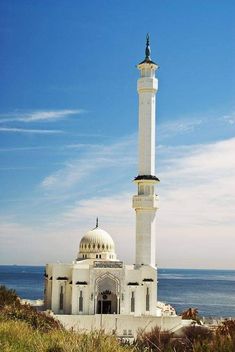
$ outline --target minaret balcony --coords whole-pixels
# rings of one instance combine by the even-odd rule
[[[133,198],[133,202],[132,207],[135,209],[157,209],[158,207],[158,196],[156,195],[134,195]]]
[[[143,77],[138,79],[137,88],[138,92],[145,91],[149,91],[156,92],[158,88],[158,80],[154,77]]]

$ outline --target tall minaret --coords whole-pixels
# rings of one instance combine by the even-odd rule
[[[158,81],[155,77],[155,72],[159,66],[151,60],[150,55],[149,35],[147,35],[146,40],[145,59],[137,66],[140,71],[141,76],[138,80],[137,88],[139,97],[139,149],[138,176],[134,179],[138,187],[138,195],[133,196],[133,207],[136,212],[136,265],[150,265],[155,267],[155,222],[157,206],[157,197],[155,194],[155,185],[159,180],[155,175],[155,97],[158,87]]]

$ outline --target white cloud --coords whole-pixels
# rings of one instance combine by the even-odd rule
[[[201,225],[209,226],[228,225],[235,222],[234,216],[235,212],[235,189],[234,185],[235,171],[235,160],[234,156],[235,144],[235,138],[207,145],[203,145],[191,146],[191,151],[189,150],[176,158],[168,158],[168,166],[165,161],[164,169],[159,175],[163,182],[162,199],[164,196],[164,201],[162,207],[166,210],[162,213],[165,218],[165,224],[170,224],[183,226],[190,225],[192,226]],[[174,221],[169,222],[169,213]]]
[[[125,170],[136,163],[136,158],[133,152],[135,143],[135,139],[134,134],[123,139],[119,142],[104,146],[105,145],[89,145],[80,158],[67,162],[66,166],[48,176],[42,181],[41,185],[46,191],[55,190],[59,192],[63,192],[73,187],[86,177],[91,177],[93,183],[98,182],[103,180],[98,180],[97,174],[100,170],[105,173],[106,172],[111,176],[114,172],[120,176],[121,170]],[[105,178],[105,176],[100,175],[100,178]]]
[[[51,148],[53,147],[49,146],[31,146],[29,147],[12,147],[4,148],[0,148],[0,152],[19,152],[17,151],[22,152],[36,150],[52,149]]]
[[[161,152],[165,157],[164,164],[160,165],[161,182],[158,191],[160,198],[156,229],[157,245],[156,251],[158,264],[163,267],[234,268],[234,258],[235,236],[234,232],[235,196],[234,180],[235,176],[235,162],[233,156],[235,144],[235,139],[232,139],[205,145],[198,145],[187,147],[182,146],[173,148],[161,147]],[[114,181],[111,194],[105,196],[101,195],[94,196],[88,199],[82,199],[69,206],[59,218],[57,222],[50,224],[62,232],[70,234],[73,241],[77,244],[83,234],[95,225],[95,218],[99,217],[100,226],[109,232],[114,239],[119,258],[129,262],[133,262],[135,249],[135,214],[131,204],[132,196],[131,192],[117,193]]]
[[[38,129],[30,129],[16,128],[0,127],[0,132],[14,133],[18,133],[35,134],[57,134],[64,133],[64,132],[60,130],[56,130]]]
[[[235,229],[235,189],[234,185],[235,173],[235,160],[234,156],[235,144],[235,138],[230,139],[205,145],[198,145],[187,147],[173,148],[172,153],[166,149],[167,157],[164,162],[164,166],[159,175],[162,183],[159,185],[160,207],[158,214],[157,231],[157,261],[161,266],[176,267],[191,267],[234,268]],[[161,153],[165,153],[163,147]]]
[[[13,167],[15,166],[9,167],[1,167],[0,165],[0,171],[4,171],[15,170],[19,171],[20,170],[34,170],[39,169],[42,167],[40,166],[27,166]]]
[[[203,120],[198,118],[199,119],[194,118],[196,119],[187,119],[189,120],[184,119],[180,119],[175,121],[169,122],[164,123],[159,125],[158,129],[158,133],[161,139],[162,139],[179,134],[189,133],[190,132],[194,131],[194,129],[203,123]]]
[[[65,241],[70,240],[70,233],[61,233],[60,229],[53,229],[48,226],[46,228],[42,227],[26,225],[9,218],[0,218],[0,237],[1,241],[0,252],[0,263],[5,265],[10,264],[42,265],[49,261],[53,261],[55,262],[63,257],[64,260],[67,253],[67,257],[75,255],[75,248],[74,253],[71,247],[65,245]],[[74,234],[72,243],[75,243],[75,234]],[[53,247],[54,251],[51,250]]]
[[[160,208],[157,215],[157,261],[160,266],[187,267],[221,267],[234,268],[234,258],[235,236],[234,227],[235,201],[235,189],[234,185],[235,173],[235,138],[207,144],[172,147],[162,145],[158,147],[157,153],[160,157],[157,162],[158,174],[161,182],[157,189],[160,196]],[[131,183],[128,179],[128,174],[136,169],[136,134],[109,145],[70,145],[65,148],[78,148],[81,156],[76,159],[68,161],[65,166],[44,178],[41,184],[42,189],[50,195],[54,192],[58,196],[64,193],[70,200],[69,190],[83,189],[84,193],[79,202],[70,203],[67,209],[43,229],[43,235],[48,247],[54,249],[52,254],[41,242],[37,244],[38,255],[35,248],[32,249],[28,263],[33,263],[34,255],[39,256],[44,262],[59,259],[67,261],[72,260],[82,234],[93,226],[96,216],[100,216],[100,226],[107,230],[114,237],[119,257],[129,262],[133,261],[134,256],[135,224],[135,214],[131,207]],[[161,134],[188,133],[203,122],[198,120],[185,123],[179,122],[162,126]],[[24,228],[11,225],[8,229],[4,227],[5,233],[10,233],[11,246],[17,246],[19,238],[24,233]],[[40,238],[40,233],[34,229],[26,229],[28,249],[33,238]],[[102,183],[107,185],[108,195],[104,195],[97,191]],[[126,192],[119,193],[119,188],[125,179],[126,184]],[[94,187],[96,196],[90,196],[89,191]],[[18,258],[23,258],[18,250]]]
[[[227,132],[230,127],[235,125],[235,115],[234,111],[230,111],[228,114],[224,115],[220,114],[217,117],[215,113],[208,112],[206,115],[202,113],[194,117],[190,116],[183,118],[179,118],[174,120],[170,120],[158,125],[158,135],[160,140],[164,140],[169,138],[169,137],[173,138],[176,136],[187,134],[192,134],[199,131],[199,130],[203,131],[203,128],[210,132],[218,134],[221,129],[225,129]]]
[[[114,194],[111,196],[104,196],[96,197],[76,202],[74,206],[70,208],[64,213],[62,222],[68,227],[72,226],[73,228],[78,227],[80,236],[95,226],[96,217],[99,217],[99,226],[109,232],[114,240],[118,257],[128,262],[133,262],[134,258],[135,242],[135,213],[132,207],[132,195],[129,193],[122,193],[120,194]]]
[[[231,125],[234,125],[235,123],[235,113],[227,115],[225,115],[221,118],[227,123]]]
[[[197,145],[189,147],[161,148],[161,153],[165,158],[164,164],[159,166],[161,171],[160,175],[161,181],[158,191],[160,198],[156,229],[157,246],[156,250],[158,266],[165,267],[224,268],[235,268],[234,263],[235,234],[234,230],[235,198],[235,189],[234,185],[235,173],[235,163],[234,158],[235,138],[205,145]],[[120,193],[116,191],[115,184],[112,184],[112,193],[106,196],[97,194],[87,199],[81,199],[70,205],[48,223],[42,221],[41,228],[24,226],[10,220],[1,226],[1,261],[7,263],[42,263],[59,260],[69,262],[75,258],[80,239],[85,232],[94,227],[96,217],[99,216],[100,227],[111,233],[116,245],[116,251],[119,258],[131,263],[134,261],[135,243],[135,213],[131,206],[132,191]],[[110,151],[110,157],[114,154]]]
[[[26,122],[33,122],[44,121],[46,122],[51,121],[55,121],[57,120],[66,118],[73,115],[81,114],[81,113],[85,111],[81,109],[66,109],[62,110],[56,110],[40,111],[24,112],[20,112],[16,114],[10,114],[12,113],[6,114],[10,116],[7,118],[0,118],[0,123],[11,122],[15,121]]]
[[[43,150],[50,150],[61,151],[73,149],[83,149],[100,147],[100,146],[92,144],[81,143],[79,144],[72,144],[60,145],[62,144],[56,145],[48,145],[20,147],[21,146],[12,147],[0,148],[0,152],[4,153],[5,152],[19,152]]]
[[[235,220],[235,189],[234,185],[235,173],[235,162],[234,157],[235,139],[231,139],[206,145],[197,145],[189,147],[175,147],[171,154],[166,147],[167,155],[160,177],[161,181],[158,191],[160,195],[159,209],[157,213],[157,225],[156,229],[157,243],[157,261],[160,266],[171,267],[189,267],[234,268],[234,258],[235,236],[234,230]],[[101,226],[108,230],[114,238],[117,245],[117,251],[123,260],[133,261],[135,244],[134,225],[135,214],[131,207],[131,193],[117,194],[115,193],[105,197],[102,196],[80,201],[66,211],[64,215],[67,226],[76,224],[85,231],[92,227],[91,219],[94,223],[97,215],[101,217]],[[125,243],[129,243],[128,249]]]
[[[25,253],[25,249],[28,247],[27,244],[30,243],[32,248],[33,235],[33,231],[29,226],[18,223],[10,218],[0,218],[0,237],[1,241],[0,252],[0,260],[1,264],[13,264],[20,263],[23,259],[27,264],[27,256],[31,257],[31,252]]]
[[[129,193],[122,193],[120,194],[115,194],[112,196],[103,196],[86,199],[76,202],[74,206],[67,210],[63,215],[65,220],[70,223],[72,222],[83,223],[87,224],[92,220],[94,223],[97,216],[101,219],[101,222],[108,224],[112,226],[115,224],[118,225],[121,223],[124,224],[128,224],[130,219],[130,214],[132,214],[131,201],[132,203],[132,195]]]

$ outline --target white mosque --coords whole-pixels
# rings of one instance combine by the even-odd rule
[[[147,36],[145,54],[145,59],[137,65],[140,72],[137,87],[139,98],[139,148],[138,175],[134,180],[137,186],[137,194],[133,196],[133,207],[136,213],[136,256],[134,265],[127,265],[117,257],[113,240],[107,232],[100,228],[97,220],[95,228],[89,231],[82,237],[76,259],[70,264],[59,263],[46,265],[45,278],[45,309],[51,310],[65,326],[89,330],[101,327],[108,331],[115,330],[120,335],[135,335],[138,328],[142,327],[159,325],[163,328],[173,329],[181,324],[181,317],[177,316],[173,308],[157,301],[157,270],[155,262],[155,239],[156,235],[155,224],[158,199],[155,188],[159,180],[155,174],[155,98],[158,87],[158,81],[155,75],[158,65],[150,59],[149,35]]]

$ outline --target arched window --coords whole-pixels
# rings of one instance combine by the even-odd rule
[[[59,309],[62,310],[63,310],[64,302],[64,289],[62,285],[60,288],[59,304]]]
[[[98,254],[96,254],[96,258],[98,258]]]
[[[80,291],[79,302],[79,312],[82,312],[83,310],[83,295],[82,291]]]
[[[95,244],[93,244],[93,249],[95,249]]]
[[[143,195],[144,193],[144,186],[143,185],[139,185],[139,193],[138,191],[139,195]]]
[[[105,247],[104,243],[102,246],[102,249],[106,248]]]
[[[99,245],[98,243],[97,248],[100,249],[100,244]]]
[[[131,312],[135,312],[135,293],[133,290],[131,293]]]
[[[150,300],[149,289],[147,286],[146,295],[146,311],[149,311],[150,309]]]

